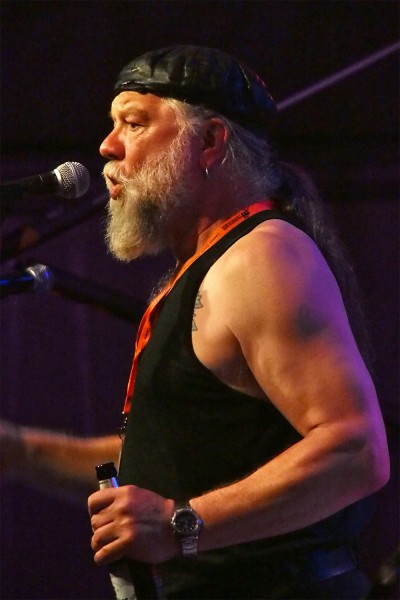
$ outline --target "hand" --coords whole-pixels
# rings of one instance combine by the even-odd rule
[[[94,558],[95,562],[100,565],[111,563],[123,557],[131,558],[152,564],[156,564],[166,561],[179,553],[179,547],[169,524],[174,511],[174,501],[166,499],[153,492],[130,485],[117,488],[109,488],[98,491],[89,497],[88,504],[93,534],[91,546],[95,553]]]

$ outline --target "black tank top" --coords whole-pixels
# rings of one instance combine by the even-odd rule
[[[119,477],[121,485],[132,484],[152,490],[165,497],[179,501],[186,500],[244,477],[302,438],[271,402],[252,397],[232,389],[223,383],[196,358],[192,344],[192,321],[196,295],[201,282],[212,265],[230,246],[260,223],[271,218],[288,219],[272,211],[263,211],[248,218],[227,234],[195,261],[178,281],[164,300],[149,341],[140,359],[122,453]],[[235,566],[239,555],[247,559],[255,554],[260,565],[260,577],[263,573],[261,556],[292,549],[339,543],[360,528],[361,520],[355,505],[311,527],[286,535],[202,554],[189,563],[183,559],[175,559],[162,566],[167,586],[170,580],[173,596],[190,598],[190,589],[205,570],[230,560],[233,555]],[[251,579],[255,577],[253,564]],[[181,590],[180,585],[188,586]]]

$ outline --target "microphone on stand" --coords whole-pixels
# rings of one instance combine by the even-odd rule
[[[26,268],[26,269],[6,275],[0,277],[0,298],[4,298],[10,294],[33,292],[41,292],[49,290],[53,286],[54,280],[53,274],[50,268],[42,264],[36,264]]]
[[[31,195],[55,194],[64,198],[71,199],[78,198],[85,194],[89,187],[90,183],[90,176],[86,167],[79,163],[75,162],[66,162],[49,172],[6,183],[0,186],[1,197],[2,201],[17,200],[23,197]]]

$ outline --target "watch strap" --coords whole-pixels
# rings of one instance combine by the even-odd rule
[[[195,531],[186,534],[180,533],[177,530],[173,525],[175,535],[177,536],[181,545],[182,555],[184,557],[195,557],[198,553],[198,540],[201,527],[203,523],[199,516],[192,508],[189,502],[176,502],[174,515],[172,519],[172,524],[173,524],[175,517],[180,510],[189,510],[197,521],[197,527]]]

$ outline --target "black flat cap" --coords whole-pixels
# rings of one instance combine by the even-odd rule
[[[175,46],[149,52],[137,58],[125,66],[119,75],[114,90],[116,94],[125,91],[135,91],[141,93],[150,93],[163,97],[173,98],[213,110],[259,135],[264,136],[269,133],[276,110],[276,106],[263,81],[254,72],[241,62],[228,54],[217,49],[198,46]]]

